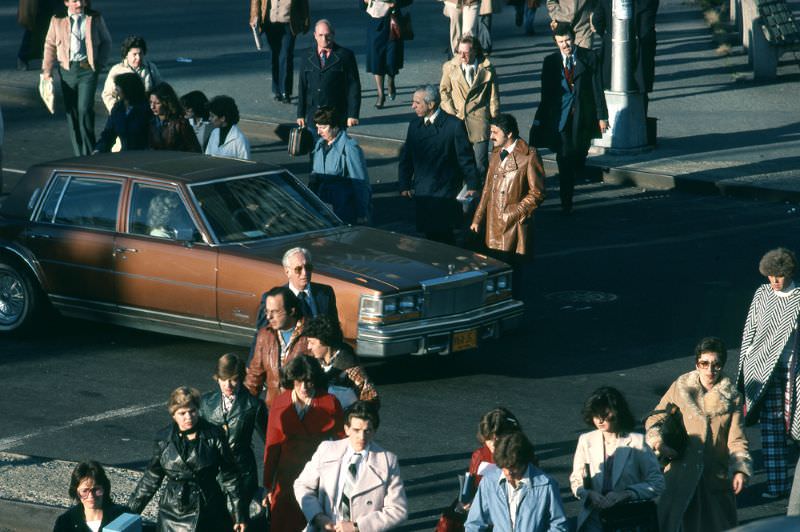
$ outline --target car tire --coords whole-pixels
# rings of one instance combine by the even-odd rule
[[[4,262],[0,259],[0,333],[22,332],[31,326],[40,309],[42,299],[40,290],[27,271],[12,263]]]

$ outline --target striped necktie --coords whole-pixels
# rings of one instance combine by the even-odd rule
[[[353,491],[357,475],[358,468],[358,464],[362,457],[359,453],[352,455],[348,468],[342,490],[342,494],[339,513],[344,521],[351,521],[350,504],[350,495]]]

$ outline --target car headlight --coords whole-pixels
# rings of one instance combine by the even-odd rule
[[[488,278],[486,282],[485,289],[486,293],[489,294],[494,294],[495,292],[495,279],[493,278]]]
[[[384,297],[372,296],[362,296],[361,300],[360,313],[359,318],[361,322],[372,323],[381,323],[389,321],[395,321],[420,317],[422,309],[423,300],[422,293],[408,293]]]
[[[496,284],[498,291],[506,290],[510,288],[510,280],[508,275],[506,274],[498,276]]]

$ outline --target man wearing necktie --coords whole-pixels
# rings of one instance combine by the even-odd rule
[[[294,484],[294,494],[312,530],[344,532],[361,531],[379,532],[393,529],[408,518],[407,501],[396,455],[385,450],[372,441],[379,424],[378,412],[374,405],[359,400],[347,410],[345,424],[346,439],[322,442]]]
[[[482,196],[470,226],[471,231],[478,233],[485,224],[485,244],[489,254],[513,266],[512,291],[515,298],[522,299],[523,280],[522,275],[527,260],[532,254],[533,212],[545,200],[545,173],[537,151],[520,138],[516,120],[512,115],[500,113],[491,123],[491,139],[494,144]]]
[[[355,57],[352,51],[335,43],[335,30],[329,21],[322,19],[316,23],[314,31],[315,46],[311,50],[300,68],[298,88],[297,115],[296,123],[301,127],[307,127],[317,136],[316,128],[313,119],[314,113],[322,106],[334,107],[337,116],[342,117],[341,127],[351,127],[358,124],[361,100],[361,90],[359,72]]]
[[[440,108],[441,98],[438,88],[432,85],[425,85],[417,88],[412,96],[412,108],[417,116],[409,123],[404,145],[401,150],[398,170],[399,176],[399,189],[401,196],[415,200],[417,230],[431,240],[451,244],[455,243],[454,230],[463,224],[461,207],[456,199],[462,187],[466,183],[466,196],[473,196],[479,184],[473,153],[463,121]]]
[[[460,39],[455,57],[443,64],[442,75],[439,87],[441,98],[441,108],[446,112],[463,120],[468,134],[468,138],[472,145],[478,174],[482,179],[485,174],[488,166],[489,138],[489,120],[498,114],[500,105],[497,75],[488,57],[484,57],[477,39],[471,36],[465,36]]]
[[[74,154],[78,156],[91,154],[96,142],[95,131],[94,101],[98,77],[109,57],[111,42],[111,37],[100,13],[91,9],[89,0],[64,0],[68,14],[52,17],[45,41],[43,54],[42,75],[45,80],[52,80],[52,71],[57,64]]]
[[[608,115],[602,85],[602,76],[598,58],[594,51],[574,46],[574,34],[569,24],[559,23],[554,32],[554,40],[559,50],[546,56],[543,63],[541,79],[541,98],[531,130],[530,143],[538,148],[546,147],[556,153],[559,174],[560,196],[562,212],[568,215],[572,210],[574,187],[576,180],[584,178],[585,162],[593,138],[599,138],[608,127]]]
[[[338,327],[339,321],[335,292],[331,286],[324,284],[311,282],[313,266],[310,250],[300,247],[288,249],[283,255],[282,262],[287,279],[287,288],[298,298],[302,316],[308,320],[319,315],[328,315]],[[257,322],[257,327],[262,328],[266,322],[264,313],[266,294],[264,294],[258,311]]]

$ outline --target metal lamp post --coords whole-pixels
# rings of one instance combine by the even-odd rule
[[[600,139],[596,139],[594,145],[606,148],[607,153],[626,153],[640,151],[647,147],[647,130],[643,96],[636,88],[633,79],[634,38],[633,29],[634,0],[613,0],[612,15],[611,89],[604,92],[609,115],[609,128]]]

